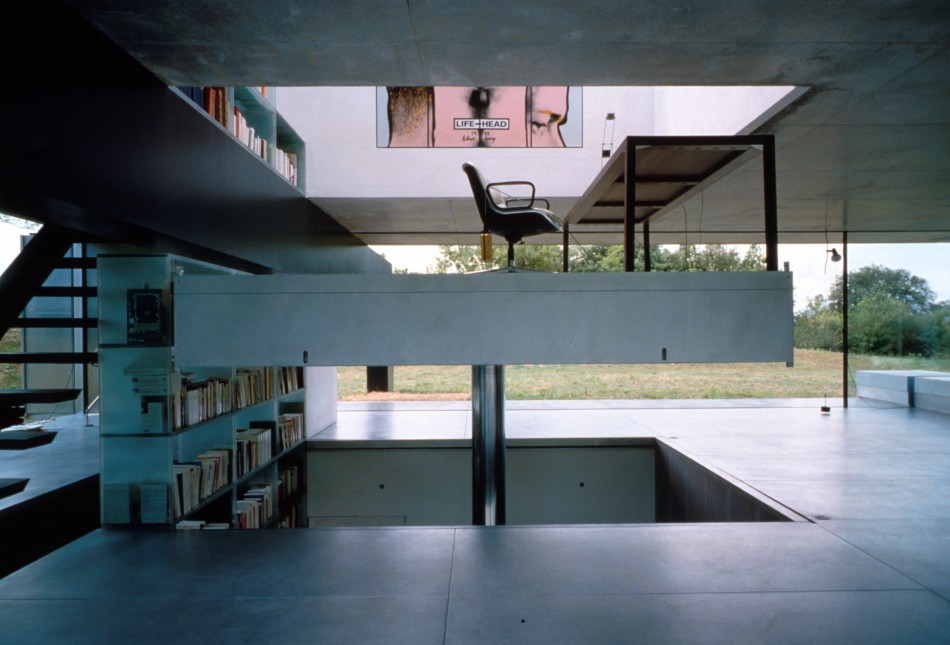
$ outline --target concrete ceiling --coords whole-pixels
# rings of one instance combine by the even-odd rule
[[[172,85],[776,85],[795,85],[810,88],[805,96],[757,129],[777,138],[781,241],[823,240],[824,231],[849,231],[853,241],[950,241],[950,5],[943,1],[752,0],[716,2],[669,2],[522,0],[476,3],[453,0],[267,0],[69,0],[74,7],[153,73]],[[453,222],[448,232],[439,228],[446,206],[435,199],[406,204],[350,201],[339,218],[352,230],[381,233],[375,241],[472,243],[468,223]],[[758,230],[757,168],[748,168],[716,192],[710,191],[704,214],[683,216],[686,228],[707,232],[706,241],[744,239],[743,229]],[[391,216],[410,209],[414,217]],[[333,204],[321,204],[333,215]]]

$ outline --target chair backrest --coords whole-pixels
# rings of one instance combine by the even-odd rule
[[[486,184],[480,172],[472,164],[466,163],[463,166],[463,170],[467,175],[479,213],[484,225],[487,226],[489,218],[488,211]]]
[[[502,212],[498,210],[498,206],[504,206],[504,196],[497,188],[486,188],[488,184],[478,169],[469,163],[464,163],[463,170],[468,177],[483,226],[485,231],[496,232],[502,235],[507,235],[508,226],[503,223]]]

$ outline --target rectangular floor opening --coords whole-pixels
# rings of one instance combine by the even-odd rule
[[[796,521],[803,518],[741,482],[708,466],[661,440],[650,438],[626,438],[622,439],[516,440],[509,442],[506,458],[507,525],[639,524],[643,523]],[[405,441],[382,446],[321,447],[308,452],[309,526],[452,526],[472,524],[471,447],[465,442],[449,442],[436,445],[423,441]]]

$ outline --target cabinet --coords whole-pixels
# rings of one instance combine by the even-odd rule
[[[174,277],[186,273],[228,273],[220,268],[166,255],[99,255],[101,415],[101,521],[104,526],[148,525],[187,528],[258,528],[302,525],[303,515],[306,373],[302,367],[255,366],[185,366],[177,364],[173,340]]]
[[[276,88],[258,87],[183,87],[175,89],[194,103],[253,153],[301,191],[305,193],[305,144],[290,125],[277,111],[273,104]]]

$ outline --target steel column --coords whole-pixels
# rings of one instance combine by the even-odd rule
[[[776,186],[777,180],[774,136],[762,136],[763,158],[763,182],[764,198],[766,271],[778,271],[778,234],[777,211],[777,190]]]
[[[849,371],[849,358],[848,309],[849,305],[848,296],[848,235],[846,230],[842,234],[842,332],[843,354],[843,373],[842,377],[843,381],[843,407],[848,409]]]
[[[650,251],[650,225],[648,220],[643,222],[643,232],[644,258],[644,272],[651,272],[652,266]]]
[[[504,382],[504,365],[474,365],[472,369],[472,443],[473,525],[490,526],[505,524],[505,450],[504,409],[505,405]]]
[[[569,224],[564,222],[562,232],[562,271],[566,273],[569,272]]]
[[[624,271],[631,272],[635,270],[635,240],[636,218],[636,146],[633,141],[632,137],[628,137],[626,143],[626,150],[624,160],[624,188],[625,192],[624,203]]]

